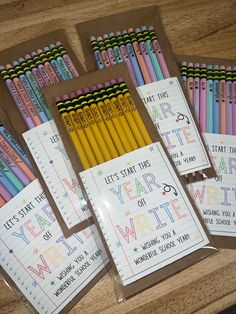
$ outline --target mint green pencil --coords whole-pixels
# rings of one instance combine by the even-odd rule
[[[208,65],[207,68],[207,106],[207,119],[206,117],[207,122],[206,131],[209,133],[213,133],[213,67],[212,65]]]
[[[24,185],[22,183],[11,170],[5,162],[1,159],[0,160],[0,168],[1,170],[7,178],[8,178],[18,191],[20,191],[24,189]]]
[[[144,39],[148,52],[149,55],[155,72],[158,79],[159,80],[165,79],[164,78],[164,77],[159,63],[152,45],[151,38],[149,34],[149,32],[146,26],[144,26],[141,28]]]

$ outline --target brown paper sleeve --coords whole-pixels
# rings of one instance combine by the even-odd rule
[[[105,71],[96,71],[72,80],[55,85],[44,89],[44,94],[50,106],[52,114],[73,166],[78,177],[79,182],[83,186],[79,174],[83,169],[81,162],[76,152],[61,118],[56,106],[55,96],[62,96],[83,88],[89,87],[93,85],[121,77],[123,78],[127,85],[138,110],[150,135],[153,142],[160,142],[166,154],[168,154],[159,134],[156,129],[134,86],[131,81],[127,68],[124,64],[112,66]],[[209,239],[209,247],[200,249],[193,253],[139,280],[134,283],[127,286],[121,286],[122,292],[126,298],[128,298],[141,291],[192,265],[204,258],[216,252],[217,250],[201,217],[182,179],[178,174],[174,165],[172,164],[175,172],[179,179],[192,205],[201,224]],[[116,268],[101,230],[93,210],[92,209],[93,218],[97,226],[114,270]],[[89,204],[91,208],[90,201]]]
[[[3,80],[4,79],[0,79],[0,91],[1,89],[0,98],[1,106],[3,107],[7,114],[13,128],[18,139],[28,156],[33,168],[33,172],[39,180],[42,186],[51,207],[52,207],[53,211],[56,216],[66,238],[67,237],[87,227],[91,222],[92,224],[92,219],[86,219],[77,225],[69,229],[67,227],[61,215],[49,190],[34,160],[31,155],[29,150],[21,134],[27,131],[27,127],[20,113]],[[47,46],[51,43],[55,43],[56,41],[60,40],[64,46],[77,69],[80,75],[84,74],[85,72],[74,52],[71,47],[68,40],[65,31],[62,29],[60,29],[55,31],[30,40],[24,42],[13,47],[7,49],[0,52],[0,64],[6,65],[6,64],[18,59],[26,54],[43,47]]]
[[[236,66],[236,62],[235,60],[231,60],[218,58],[213,58],[197,56],[183,55],[176,55],[177,64],[180,66],[182,61],[197,63],[204,63],[207,65],[215,65]],[[235,237],[225,236],[218,236],[212,235],[213,238],[217,246],[220,248],[236,249],[236,241]]]
[[[97,68],[93,52],[90,43],[90,36],[96,36],[111,32],[121,31],[125,29],[140,27],[144,25],[149,26],[153,26],[158,37],[159,42],[171,77],[177,77],[180,83],[186,99],[190,108],[201,139],[209,159],[210,160],[203,137],[202,137],[198,123],[193,112],[189,98],[185,89],[177,66],[173,52],[163,27],[158,7],[156,6],[148,6],[150,7],[145,7],[135,10],[124,12],[118,14],[80,23],[76,25],[77,31],[80,38],[87,68],[89,72]],[[186,183],[202,180],[203,176],[197,171],[196,175],[190,174],[183,177]],[[201,171],[209,178],[216,177],[216,174],[212,162],[210,161],[211,167]]]

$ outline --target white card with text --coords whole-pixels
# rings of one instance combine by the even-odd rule
[[[105,266],[108,261],[104,248],[101,242],[96,228],[94,225],[83,230],[67,238],[64,237],[61,229],[52,211],[38,180],[36,179],[4,206],[0,208],[0,264],[15,283],[19,289],[39,313],[47,314],[60,312]]]
[[[139,149],[80,173],[81,177],[104,237],[107,243],[123,285],[127,285],[173,262],[205,246],[209,241],[181,183],[159,142]]]
[[[137,87],[137,90],[165,145],[181,176],[211,167],[210,162],[191,112],[182,90],[182,89],[177,78],[174,77]]]
[[[212,235],[229,236],[236,237],[236,136],[213,134],[205,133],[204,135],[209,148],[209,152],[217,174],[217,177],[188,185],[189,190],[195,202],[198,207],[209,230]]]

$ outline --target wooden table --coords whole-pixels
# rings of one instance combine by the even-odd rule
[[[73,47],[83,60],[78,37],[74,25],[79,22],[137,7],[149,4],[156,4],[160,5],[164,25],[170,41],[175,52],[179,54],[188,54],[236,59],[236,0],[190,0],[186,1],[170,0],[149,1],[137,0],[89,0],[0,0],[0,49],[4,49],[36,36],[60,28],[66,28]],[[149,289],[128,301],[118,305],[110,278],[107,274],[74,308],[71,313],[138,313],[198,313],[215,313],[235,303],[236,299],[236,251],[230,250],[221,250],[220,252],[188,269]],[[0,313],[14,313],[18,314],[29,313],[28,309],[21,303],[20,298],[15,296],[2,280],[0,280]]]

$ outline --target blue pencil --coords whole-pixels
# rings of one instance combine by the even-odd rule
[[[23,150],[21,146],[15,139],[11,134],[0,121],[0,133],[7,141],[12,147],[19,155],[30,168],[31,168],[31,165],[29,160],[27,156]]]
[[[144,85],[145,84],[136,58],[135,53],[128,34],[126,30],[125,29],[122,33],[124,41],[127,51],[132,67],[135,75],[138,86]]]
[[[213,69],[212,65],[208,65],[207,68],[207,132],[209,133],[213,133],[213,79],[212,81],[213,75],[212,77],[213,72],[212,69]]]
[[[12,196],[14,196],[19,192],[15,186],[4,174],[0,169],[0,184],[1,182],[4,186]]]

